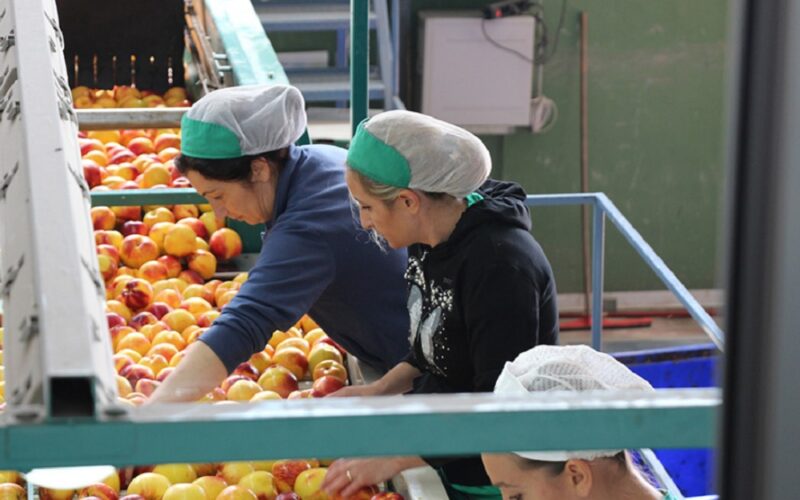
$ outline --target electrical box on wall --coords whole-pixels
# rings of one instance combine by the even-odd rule
[[[421,108],[422,112],[478,132],[506,132],[513,126],[530,126],[530,104],[532,89],[535,20],[532,16],[518,16],[487,20],[481,18],[479,13],[468,13],[433,11],[422,11],[420,15],[420,50],[422,54],[420,64],[422,95]]]

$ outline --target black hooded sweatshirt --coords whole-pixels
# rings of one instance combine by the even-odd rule
[[[469,206],[446,241],[434,247],[415,245],[409,248],[409,262],[406,274],[408,284],[412,350],[406,361],[424,373],[415,380],[413,393],[491,392],[504,364],[515,359],[518,354],[540,344],[556,344],[558,335],[556,287],[551,267],[542,249],[530,233],[531,223],[529,211],[524,203],[526,194],[518,184],[488,180],[478,191],[484,198]],[[473,486],[491,484],[478,455],[468,457],[424,458],[432,465],[440,468],[450,482]]]

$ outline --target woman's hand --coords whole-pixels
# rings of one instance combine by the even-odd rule
[[[328,469],[322,488],[330,496],[338,495],[344,498],[348,498],[362,488],[377,484],[390,479],[403,470],[424,465],[421,458],[414,456],[406,457],[388,457],[357,459],[344,459],[336,460]]]

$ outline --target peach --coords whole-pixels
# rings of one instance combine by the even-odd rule
[[[334,360],[329,359],[318,362],[312,371],[312,379],[316,381],[318,379],[325,376],[338,378],[344,385],[347,380],[347,372],[344,366],[340,363]]]
[[[289,370],[282,366],[271,366],[264,371],[259,378],[258,383],[263,390],[272,391],[278,393],[281,397],[286,398],[293,391],[298,390],[298,378]]]
[[[157,317],[153,314],[147,311],[143,311],[136,314],[129,322],[129,326],[133,328],[138,331],[141,331],[143,327],[154,324],[159,321]]]
[[[157,245],[150,237],[137,234],[133,234],[124,238],[120,251],[120,257],[122,261],[126,266],[137,269],[146,262],[157,259],[159,255],[159,250]]]
[[[224,479],[215,475],[205,475],[195,480],[192,484],[199,486],[204,490],[207,500],[215,500],[219,494],[228,486]]]
[[[302,338],[293,337],[289,337],[279,343],[275,348],[276,353],[288,347],[294,347],[300,349],[305,355],[309,355],[310,347],[309,342]]]
[[[231,259],[238,256],[242,253],[242,241],[238,233],[228,228],[221,228],[214,232],[209,239],[209,243],[211,251],[218,259],[223,261]]]
[[[138,332],[128,333],[128,334],[121,338],[117,346],[117,353],[125,349],[130,349],[138,353],[143,356],[148,352],[151,347],[151,343],[146,336]]]
[[[305,460],[278,460],[273,464],[272,473],[276,489],[280,492],[292,492],[297,478],[302,472],[312,468],[311,464]]]
[[[148,236],[155,242],[159,249],[163,253],[164,251],[164,242],[165,236],[170,229],[176,225],[171,222],[166,221],[164,222],[157,222],[151,226]]]
[[[193,467],[189,464],[182,463],[180,464],[164,464],[156,465],[152,472],[165,476],[173,485],[179,483],[191,483],[198,477]]]
[[[91,151],[96,151],[100,152],[105,153],[106,151],[105,145],[100,140],[90,137],[85,138],[79,138],[78,143],[80,148],[80,152],[82,157]]]
[[[110,230],[114,229],[116,222],[116,216],[110,208],[105,206],[97,206],[91,208],[90,213],[94,229],[97,230]]]
[[[145,308],[151,304],[153,300],[153,290],[151,284],[147,281],[142,279],[134,278],[126,283],[121,295],[121,301],[132,310],[140,310]]]
[[[249,275],[248,272],[239,272],[233,279],[233,281],[237,283],[242,284],[247,280]]]
[[[252,464],[249,462],[229,462],[221,464],[218,473],[228,484],[234,485],[238,484],[241,480],[243,478],[254,471]]]
[[[105,282],[107,282],[115,277],[118,270],[118,262],[108,255],[101,254],[97,255],[98,263],[98,267],[99,271]]]
[[[141,211],[141,207],[137,206],[116,206],[112,208],[117,218],[118,222],[131,220],[138,221],[142,219]]]
[[[186,299],[181,303],[180,308],[184,309],[190,312],[196,319],[202,314],[213,310],[213,306],[204,299],[199,297],[193,297]]]
[[[273,500],[277,494],[273,482],[273,477],[271,473],[266,471],[254,471],[241,479],[238,485],[246,488],[256,495],[258,500]]]
[[[160,384],[156,379],[150,379],[142,378],[137,381],[135,387],[134,393],[138,393],[142,394],[145,398],[149,398],[153,394]]]
[[[179,351],[184,349],[186,347],[186,343],[181,334],[174,330],[165,330],[156,334],[152,342],[154,346],[163,343],[171,344],[176,347]]]
[[[309,367],[309,362],[303,351],[295,347],[286,347],[281,350],[277,350],[272,358],[273,363],[283,366],[290,370],[298,380],[302,380]]]
[[[226,393],[227,400],[244,402],[249,401],[256,393],[261,392],[261,388],[254,380],[243,379],[245,380],[238,380],[230,387]]]
[[[146,336],[152,343],[153,339],[158,332],[170,329],[164,322],[160,320],[157,320],[153,323],[142,326],[139,332]]]
[[[167,366],[169,367],[165,368],[159,372],[156,378],[157,381],[162,382],[175,370],[175,367]]]
[[[255,402],[271,400],[279,400],[283,399],[279,394],[273,391],[261,391],[252,396],[249,402]]]
[[[120,297],[127,283],[131,280],[135,278],[134,276],[122,275],[118,274],[106,287],[111,291],[111,296],[116,298]],[[111,300],[107,301],[111,303]]]
[[[153,314],[156,318],[160,320],[163,316],[172,311],[173,309],[169,304],[162,302],[157,301],[153,300],[155,301],[148,306],[147,311]]]
[[[41,500],[71,500],[74,496],[77,490],[71,489],[51,489],[42,487],[38,487],[38,495]]]
[[[120,349],[116,354],[123,356],[131,360],[133,364],[137,363],[142,357],[142,355],[135,351],[131,349]],[[120,374],[123,372],[120,370]]]
[[[15,483],[2,483],[0,486],[0,500],[26,500],[27,496],[26,490],[21,486]]]
[[[137,167],[133,164],[127,162],[119,164],[112,172],[112,167],[107,168],[110,175],[115,175],[125,179],[128,181],[134,181],[141,173]]]
[[[232,375],[241,375],[246,377],[253,381],[257,381],[260,373],[250,362],[244,362],[240,364],[233,370]]]
[[[321,344],[326,344],[335,348],[342,355],[346,354],[346,352],[343,347],[342,347],[331,338],[327,336],[318,340],[312,348],[312,353],[316,347]]]
[[[197,325],[202,328],[206,328],[210,327],[213,323],[221,314],[219,311],[213,310],[202,313],[197,316]]]
[[[165,164],[165,167],[170,175],[170,182],[172,179],[173,172],[167,164],[175,158],[180,155],[180,150],[177,148],[171,147],[167,147],[157,153],[157,155],[160,161]]]
[[[201,298],[210,304],[214,302],[214,296],[212,292],[207,289],[204,285],[195,284],[191,284],[184,289],[183,295],[184,299],[187,299],[195,297]]]
[[[196,473],[198,478],[209,475],[215,475],[218,469],[218,464],[214,463],[191,463],[192,466]],[[195,484],[196,480],[192,483]]]
[[[306,333],[303,338],[308,342],[312,348],[320,339],[327,337],[327,335],[322,329],[318,328],[314,328]]]
[[[144,103],[146,107],[150,108],[159,107],[165,107],[166,105],[162,97],[157,95],[149,95],[142,98],[142,102]]]
[[[113,489],[112,490],[119,494],[121,487],[120,479],[118,471],[115,471],[101,481],[104,485],[105,484]]]
[[[120,375],[116,375],[116,381],[117,385],[118,393],[120,397],[127,397],[133,390],[129,381],[124,377]]]
[[[140,365],[145,366],[151,369],[156,377],[164,369],[168,367],[168,361],[163,355],[155,353],[151,354],[150,355],[148,350],[148,354],[142,358],[139,362]],[[140,392],[145,392],[138,389],[138,385],[135,391]]]
[[[307,333],[314,329],[319,328],[319,326],[311,317],[306,314],[302,317],[300,321],[301,325],[303,331]]]
[[[296,477],[294,487],[294,492],[298,494],[303,500],[328,500],[328,496],[321,488],[327,473],[327,468],[312,468],[303,471]]]
[[[185,330],[182,334],[188,345],[198,340],[205,332],[207,328],[199,328],[194,329],[190,327]]]
[[[127,492],[130,494],[138,494],[145,498],[145,500],[161,500],[165,492],[171,485],[169,480],[162,475],[151,472],[147,472],[134,477],[128,487]]]
[[[93,160],[83,159],[82,162],[83,175],[86,182],[90,189],[102,185],[102,180],[108,174],[105,174],[103,168],[101,167],[95,162]]]
[[[164,237],[163,246],[165,252],[176,257],[185,257],[196,251],[195,233],[189,226],[176,224],[168,229]]]
[[[291,400],[296,399],[310,399],[314,397],[311,389],[305,389],[303,390],[297,390],[290,393],[287,399]]]
[[[139,269],[138,276],[141,278],[146,280],[151,283],[154,283],[158,281],[165,280],[169,278],[167,267],[163,263],[156,260],[146,261]]]
[[[156,151],[154,145],[152,141],[149,137],[134,137],[128,142],[127,147],[134,155],[138,156],[138,155],[155,153]]]
[[[150,368],[138,364],[134,364],[125,368],[120,374],[122,376],[126,378],[133,388],[135,387],[139,380],[146,379],[154,379],[155,376]]]
[[[132,278],[137,278],[138,276],[138,270],[125,266],[120,266],[117,271],[116,276],[117,277],[126,275]]]
[[[190,326],[196,324],[196,321],[192,313],[185,309],[176,309],[166,315],[161,319],[174,331],[181,332]]]
[[[318,363],[327,359],[333,360],[343,365],[343,357],[339,350],[321,340],[317,342],[308,355],[308,364],[312,372]]]
[[[160,344],[153,345],[147,353],[148,357],[149,356],[159,355],[165,358],[168,362],[170,366],[175,366],[172,365],[172,361],[181,351],[171,343],[158,343]]]
[[[215,297],[215,301],[218,301],[221,296],[225,293],[229,291],[236,291],[242,286],[238,283],[231,281],[226,282],[220,283],[214,287],[213,292]]]
[[[180,150],[181,142],[181,137],[174,133],[170,133],[161,133],[155,138],[154,145],[156,152],[159,152],[167,148],[171,147]]]
[[[339,377],[323,375],[315,380],[312,386],[312,397],[323,397],[335,392],[344,387],[344,383]]]
[[[143,188],[150,188],[157,185],[168,185],[171,179],[170,173],[166,167],[160,164],[153,164],[144,171],[141,184]]]
[[[189,217],[197,218],[199,215],[199,210],[196,205],[188,204],[183,205],[176,205],[173,207],[173,211],[177,220],[183,219]]]
[[[161,222],[165,222],[174,223],[175,221],[173,213],[165,207],[158,207],[145,213],[143,218],[143,222],[151,229],[157,223]]]
[[[130,163],[135,160],[137,155],[132,151],[126,148],[120,148],[110,155],[109,164],[115,164]]]
[[[137,137],[147,137],[147,133],[142,129],[128,129],[120,131],[120,137],[118,142],[122,145],[127,147],[127,146],[131,140]]]
[[[208,243],[205,239],[198,237],[196,237],[197,250],[210,251],[210,247]]]
[[[100,244],[96,246],[96,253],[99,255],[105,255],[111,258],[116,262],[119,263],[120,259],[119,252],[116,247],[108,244]]]
[[[380,492],[372,496],[369,500],[404,500],[404,497],[398,493],[394,492],[390,492]]]
[[[174,310],[179,307],[182,300],[181,294],[177,291],[173,289],[165,289],[158,292],[154,297],[154,302],[160,302],[166,304]]]
[[[267,367],[271,365],[271,356],[261,350],[251,356],[248,362],[259,372],[257,373],[262,373]]]
[[[331,500],[371,500],[373,496],[380,492],[376,485],[371,485],[369,486],[365,486],[356,491],[356,493],[350,496],[345,499],[338,494],[331,498]]]
[[[211,235],[219,229],[225,227],[225,220],[222,218],[218,218],[213,211],[208,211],[200,215],[199,219],[205,226],[208,235]]]
[[[186,89],[183,87],[176,87],[178,86],[169,88],[163,95],[163,98],[166,100],[178,99],[182,100],[188,97]]]
[[[132,86],[124,85],[115,85],[112,91],[112,94],[115,100],[122,101],[130,97],[138,98],[142,98],[142,93],[136,88]]]
[[[112,246],[119,251],[121,248],[123,240],[122,234],[117,231],[109,230],[96,230],[94,233],[95,237],[95,241],[96,245],[100,245],[105,244]]]
[[[223,309],[228,303],[234,299],[237,294],[237,290],[232,290],[225,293],[218,299],[216,304],[219,309]]]
[[[225,398],[225,391],[218,387],[216,387],[197,401],[204,403],[208,403],[227,402]],[[236,402],[230,402],[235,403]]]
[[[246,380],[250,380],[249,378],[243,375],[233,374],[227,377],[220,383],[220,387],[226,394],[235,383],[239,381]]]
[[[95,150],[97,149],[93,149],[82,155],[83,159],[92,161],[96,164],[101,167],[105,167],[109,164],[109,160],[108,156],[105,151]]]
[[[177,221],[176,223],[184,225],[191,228],[195,232],[196,236],[202,239],[209,239],[209,234],[204,223],[200,219],[193,217],[187,217]]]
[[[130,357],[117,353],[112,356],[112,360],[114,364],[116,372],[119,373],[126,367],[134,363]]]
[[[204,280],[211,279],[216,272],[217,266],[217,262],[216,258],[212,253],[205,250],[198,250],[187,257],[187,262],[189,269],[199,273]]]
[[[228,486],[217,496],[217,500],[257,500],[256,495],[246,488],[241,486],[235,485],[233,486]]]
[[[131,235],[138,235],[147,236],[149,229],[143,222],[130,220],[123,223],[123,224],[120,230],[124,238]],[[124,246],[124,239],[123,244]]]
[[[191,269],[187,269],[182,271],[177,277],[187,284],[203,284],[204,280],[202,276],[197,272]]]
[[[206,493],[199,485],[179,483],[181,484],[174,484],[169,487],[164,494],[163,500],[207,500]]]

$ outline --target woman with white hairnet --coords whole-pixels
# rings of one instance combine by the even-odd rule
[[[362,226],[376,233],[392,249],[409,248],[409,261],[406,273],[412,353],[375,384],[345,388],[332,396],[383,395],[406,393],[446,393],[491,391],[504,364],[535,345],[556,343],[558,330],[555,281],[545,254],[530,233],[531,222],[524,191],[517,184],[487,180],[492,166],[489,152],[476,136],[454,125],[410,111],[388,111],[370,119],[359,126],[348,152],[347,184],[358,207]],[[465,457],[438,458],[404,457],[337,461],[330,467],[323,487],[329,494],[338,493],[346,498],[360,487],[388,479],[402,470],[428,463],[436,467],[451,498],[500,498],[498,489],[492,487],[478,455]]]
[[[515,500],[571,500],[575,499],[606,500],[667,500],[675,498],[668,493],[659,491],[647,482],[637,471],[626,450],[608,450],[518,452],[499,454],[482,454],[483,461],[491,479],[503,492],[503,498]],[[539,346],[519,355],[512,363],[508,363],[498,379],[494,392],[498,394],[526,394],[530,392],[608,390],[631,390],[652,391],[650,384],[610,356],[596,351],[586,346]]]
[[[251,224],[266,223],[261,253],[240,290],[213,324],[188,351],[187,356],[154,395],[153,401],[180,401],[197,399],[207,393],[238,365],[263,348],[274,330],[288,330],[306,311],[337,342],[363,362],[383,374],[409,353],[403,274],[407,258],[404,250],[384,251],[370,244],[368,235],[354,224],[351,204],[345,180],[345,149],[324,145],[294,146],[306,128],[304,101],[298,89],[284,85],[231,87],[215,91],[198,100],[182,119],[182,146],[176,165],[202,196],[208,199],[218,217],[231,217]]]

